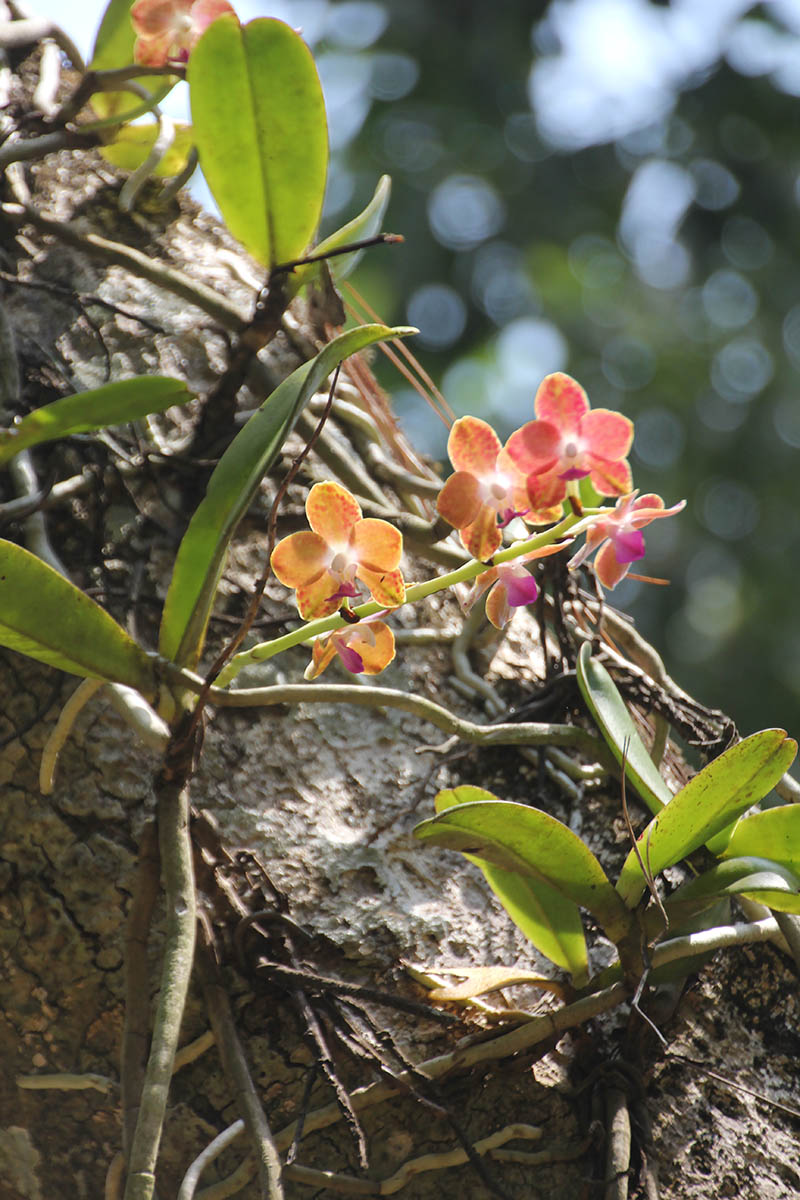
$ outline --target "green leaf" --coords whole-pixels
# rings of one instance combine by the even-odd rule
[[[411,334],[415,330],[403,327],[391,328],[381,325],[364,325],[346,332],[329,343],[317,356],[297,369],[272,393],[231,442],[211,475],[204,499],[193,516],[179,548],[162,617],[159,645],[161,654],[183,666],[194,666],[200,655],[227,548],[238,523],[251,502],[265,473],[269,470],[305,404],[342,360],[375,342]]]
[[[616,945],[630,932],[630,918],[598,861],[585,844],[563,824],[542,811],[523,805],[493,799],[455,805],[417,826],[414,831],[416,837],[440,847],[478,856],[492,865],[545,883],[593,915]]]
[[[340,247],[377,236],[381,231],[391,192],[391,179],[387,174],[380,179],[372,199],[361,213],[314,247],[314,256],[328,254]],[[327,260],[331,275],[335,283],[339,283],[350,275],[366,251],[361,250],[343,255],[337,255]],[[290,292],[294,296],[300,288],[314,279],[319,271],[319,264],[313,263],[296,269],[292,276]]]
[[[150,698],[155,692],[153,661],[103,609],[57,572],[28,551],[0,538],[0,644],[42,662],[73,674],[127,684]]]
[[[626,764],[626,777],[652,812],[657,813],[672,800],[672,794],[662,778],[644,746],[623,699],[607,670],[596,660],[592,658],[590,645],[584,642],[579,655],[577,669],[578,684],[585,701],[597,725],[618,763],[622,764],[623,750],[627,745]]]
[[[259,18],[242,27],[232,16],[216,19],[195,46],[187,67],[193,123],[201,168],[230,231],[258,261],[269,268],[299,258],[308,247],[319,223],[325,186],[328,156],[326,119],[322,91],[310,50],[295,32],[279,20]]]
[[[166,377],[151,376],[115,382],[101,387],[61,398],[28,414],[11,430],[0,430],[0,465],[22,450],[44,442],[140,419],[150,414],[161,412],[170,407],[186,403],[193,398],[183,382]]]
[[[795,873],[776,862],[760,857],[750,855],[730,859],[719,864],[683,885],[669,899],[666,908],[672,922],[673,914],[680,919],[693,912],[702,911],[723,897],[743,896],[780,911],[800,912],[800,879]]]
[[[743,817],[737,822],[730,839],[722,854],[722,858],[737,857],[743,855],[755,855],[769,859],[800,874],[800,804],[784,805]]]
[[[113,165],[131,172],[137,170],[150,154],[159,131],[158,126],[153,122],[121,127],[113,142],[100,148],[103,157]],[[155,177],[167,178],[178,175],[184,168],[194,143],[192,126],[184,123],[175,122],[175,135],[171,144],[152,172]]]
[[[796,744],[782,729],[760,731],[732,747],[697,774],[650,823],[638,839],[639,852],[653,875],[692,853],[769,792],[795,758]],[[646,885],[634,849],[627,858],[617,883],[617,892],[631,908],[637,903]]]
[[[539,951],[564,970],[568,970],[579,987],[584,983],[588,974],[588,961],[585,937],[578,906],[547,883],[491,864],[478,856],[467,854],[467,858],[481,868],[492,890],[517,926]],[[486,800],[496,801],[497,797],[482,789],[469,786],[440,791],[435,800],[436,812],[442,812],[454,805]]]
[[[131,0],[110,0],[102,18],[93,49],[89,69],[100,71],[130,66],[134,61],[133,55],[135,36],[131,20]],[[101,118],[117,117],[121,120],[134,118],[150,107],[132,92],[98,92],[92,97],[91,105]],[[177,76],[143,76],[133,81],[145,90],[150,99],[150,104],[159,102],[168,93],[177,81]]]

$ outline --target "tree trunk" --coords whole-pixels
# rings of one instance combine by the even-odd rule
[[[494,1003],[545,1014],[539,1024],[448,1006],[464,1022],[326,990],[318,977],[382,991],[422,1006],[426,998],[403,964],[436,968],[512,964],[549,972],[463,856],[423,849],[410,835],[438,789],[464,781],[543,808],[580,831],[612,875],[628,851],[617,782],[579,786],[541,750],[442,744],[447,734],[404,710],[304,702],[267,709],[218,708],[209,723],[192,793],[203,946],[181,1039],[185,1047],[215,1030],[174,1074],[158,1174],[158,1195],[172,1198],[195,1156],[243,1113],[232,1048],[221,1049],[228,1008],[282,1161],[292,1143],[292,1124],[307,1110],[304,1136],[283,1179],[286,1197],[370,1193],[412,1160],[403,1196],[413,1197],[792,1196],[800,1193],[795,1142],[800,1114],[796,975],[790,958],[769,944],[718,953],[674,1006],[652,1011],[667,1047],[618,999],[567,1034],[552,1015],[561,1007],[532,989],[512,989]],[[158,878],[150,829],[159,757],[141,744],[102,690],[83,711],[62,753],[52,795],[39,793],[41,752],[75,680],[14,653],[2,659],[2,902],[0,1199],[116,1196],[124,1125],[119,1082],[122,1050],[142,1062],[131,1002],[155,1003],[164,912],[157,898],[149,939],[145,880]],[[132,216],[118,208],[119,179],[95,152],[63,150],[25,172],[35,214],[19,211],[20,192],[6,190],[2,232],[4,305],[23,385],[13,411],[24,412],[64,393],[141,372],[180,376],[199,395],[210,392],[226,367],[229,338],[250,316],[258,270],[215,222],[187,200],[162,203],[157,185],[148,186]],[[129,428],[43,446],[32,454],[36,480],[3,479],[5,536],[42,547],[42,529],[13,502],[27,486],[49,542],[75,582],[92,593],[145,644],[152,647],[175,550],[210,470],[187,449],[196,410]],[[404,643],[380,685],[421,695],[476,723],[520,705],[562,666],[574,666],[575,626],[553,622],[544,663],[540,628],[532,615],[519,615],[505,638],[483,634],[469,647],[471,679],[452,645],[464,622],[456,597],[440,594],[398,618],[399,628],[431,630],[427,644]],[[366,512],[383,509],[415,518],[418,537],[432,515],[377,478],[377,459],[399,465],[405,450],[363,363],[357,379],[388,434],[370,451],[339,418],[288,494],[282,527],[297,525],[308,483],[337,475],[361,496]],[[240,531],[227,565],[211,633],[212,650],[233,631],[264,563],[267,516],[277,484],[301,442],[296,435]],[[318,318],[296,307],[240,395],[240,408],[252,407],[326,336]],[[222,296],[228,309],[214,315],[114,257],[91,233],[132,248]],[[261,1195],[257,1160],[242,1133],[204,1171],[197,1195],[232,1195],[222,1184],[238,1171],[242,1197]],[[572,676],[534,718],[590,728]],[[246,684],[300,681],[309,652],[298,648],[271,662]],[[555,608],[586,622],[590,604],[557,570],[548,575]],[[315,1022],[364,1128],[343,1118],[313,1026]],[[286,592],[273,580],[261,611],[262,626],[278,628],[294,617]],[[35,55],[17,67],[11,117],[24,112],[37,71]],[[426,579],[449,552],[441,542],[436,550],[416,550],[408,575]],[[642,684],[675,708],[677,693],[633,656]],[[681,711],[711,742],[720,723],[687,700]],[[497,1041],[514,1028],[536,1030],[517,1043]],[[503,1131],[492,1155],[473,1149]],[[128,1038],[123,1037],[128,959]],[[351,378],[342,391],[362,405]]]

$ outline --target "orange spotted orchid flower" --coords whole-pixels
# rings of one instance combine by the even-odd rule
[[[603,517],[594,522],[588,530],[584,546],[570,561],[568,566],[573,569],[581,565],[594,551],[598,551],[594,564],[595,576],[606,589],[612,589],[624,578],[633,562],[643,558],[645,551],[644,537],[640,530],[655,519],[673,515],[682,510],[686,502],[682,501],[667,510],[661,497],[654,494],[640,495],[635,491],[619,499],[608,517]]]
[[[510,619],[511,609],[532,604],[538,599],[539,590],[534,578],[525,568],[523,564],[537,558],[553,554],[563,549],[568,543],[562,542],[526,553],[515,560],[491,568],[477,577],[468,602],[469,608],[490,588],[485,607],[486,616],[497,629],[503,629]]]
[[[136,37],[134,49],[134,62],[146,66],[165,66],[171,63],[186,63],[194,46],[209,25],[218,17],[229,13],[235,15],[234,10],[227,0],[136,0],[131,9],[131,19]]]
[[[531,524],[546,523],[555,518],[551,512],[534,511],[524,475],[509,457],[491,426],[481,419],[469,416],[457,420],[452,427],[448,440],[448,453],[456,472],[442,486],[437,502],[439,514],[458,531],[464,548],[476,559],[487,562],[502,544],[502,528],[519,515]],[[560,516],[560,503],[555,514]]]
[[[537,486],[552,501],[561,502],[575,489],[574,481],[589,476],[594,487],[601,496],[614,496],[629,493],[632,487],[631,471],[626,458],[633,440],[633,424],[628,418],[606,409],[591,409],[585,391],[573,378],[561,372],[546,376],[537,392],[534,405],[536,418],[513,433],[506,444],[507,454],[521,472],[530,477],[529,487],[535,500]]]
[[[276,546],[271,557],[271,566],[278,579],[287,586],[296,590],[296,599],[300,615],[307,621],[332,615],[343,605],[348,608],[350,600],[362,596],[355,580],[364,584],[376,602],[387,608],[395,608],[405,602],[405,584],[399,568],[403,547],[402,534],[385,520],[363,517],[359,504],[349,491],[337,483],[326,482],[313,485],[306,500],[306,514],[312,530],[290,534]]]
[[[305,673],[305,679],[313,679],[320,675],[337,656],[350,673],[372,675],[380,672],[395,658],[395,641],[392,631],[376,614],[315,641],[312,650],[313,658]]]

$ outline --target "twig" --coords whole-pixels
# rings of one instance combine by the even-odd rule
[[[147,946],[152,916],[159,889],[159,851],[155,823],[151,820],[143,828],[139,849],[139,859],[125,937],[125,1012],[122,1038],[121,1071],[124,1156],[128,1159],[138,1116],[147,1058],[150,1000]]]
[[[188,787],[184,781],[172,782],[168,776],[162,778],[158,790],[158,823],[163,885],[166,899],[167,924],[160,993],[155,1019],[151,1049],[144,1080],[140,1109],[129,1157],[125,1200],[152,1200],[155,1187],[155,1167],[162,1131],[169,1087],[191,973],[195,940],[196,902],[189,823],[189,804]]]
[[[197,1186],[204,1170],[212,1162],[235,1140],[244,1129],[244,1121],[240,1118],[224,1130],[212,1140],[191,1164],[184,1176],[176,1200],[193,1200]]]
[[[605,1098],[607,1143],[604,1200],[627,1200],[629,1189],[629,1181],[631,1146],[631,1125],[626,1093],[621,1087],[611,1086],[607,1089]]]
[[[53,790],[55,771],[60,753],[69,736],[80,713],[92,697],[105,684],[104,680],[93,678],[86,678],[80,683],[64,705],[57,721],[45,743],[40,761],[39,784],[42,795],[50,795]]]
[[[214,1033],[218,1052],[226,1075],[230,1081],[256,1156],[262,1196],[269,1200],[283,1200],[283,1190],[281,1184],[281,1163],[275,1148],[271,1132],[236,1031],[227,995],[219,980],[214,962],[207,947],[201,944],[198,948],[197,961],[208,1013]]]
[[[92,1089],[107,1093],[111,1092],[117,1085],[115,1081],[107,1077],[93,1073],[81,1074],[61,1073],[59,1074],[25,1075],[16,1077],[16,1083],[19,1088],[26,1090],[87,1090]]]
[[[520,1027],[490,1040],[463,1047],[423,1062],[416,1067],[414,1074],[426,1076],[429,1080],[442,1078],[456,1071],[464,1071],[479,1064],[508,1058],[525,1051],[618,1006],[625,1001],[629,991],[623,983],[617,983],[601,992],[537,1017]],[[352,1092],[351,1099],[355,1111],[362,1112],[407,1089],[412,1080],[409,1072],[402,1072],[393,1084],[383,1079]],[[304,1133],[314,1132],[337,1123],[343,1114],[335,1103],[304,1115]],[[279,1151],[287,1149],[293,1142],[299,1122],[295,1121],[275,1134],[275,1145]],[[202,1192],[197,1200],[211,1200],[231,1194],[227,1191],[216,1191],[217,1185]]]

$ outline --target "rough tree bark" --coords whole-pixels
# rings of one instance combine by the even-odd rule
[[[286,936],[264,917],[259,936],[239,919],[286,896],[297,957],[310,972],[424,1001],[402,960],[438,967],[516,962],[547,971],[461,856],[421,850],[409,833],[439,787],[464,780],[545,808],[580,830],[612,871],[627,851],[616,781],[583,790],[537,752],[510,747],[433,749],[446,735],[407,712],[306,703],[276,710],[219,709],[210,722],[193,791],[204,928],[212,931],[220,968],[205,953],[185,1022],[183,1044],[200,1039],[229,1004],[258,1094],[285,1158],[292,1122],[308,1107],[307,1131],[285,1183],[287,1197],[333,1194],[344,1186],[296,1166],[365,1180],[390,1178],[409,1159],[459,1149],[457,1126],[472,1145],[515,1123],[538,1127],[539,1137],[510,1141],[511,1154],[484,1159],[485,1177],[470,1163],[413,1175],[402,1194],[411,1197],[758,1196],[770,1200],[799,1195],[798,989],[792,960],[769,944],[721,953],[691,983],[676,1008],[653,1013],[668,1042],[665,1050],[625,1005],[561,1038],[556,1031],[535,1046],[451,1072],[431,1091],[421,1081],[361,1113],[370,1166],[358,1167],[358,1135],[330,1109],[334,1096],[306,1036],[309,1007],[323,1020],[341,1083],[352,1093],[380,1077],[354,1044],[338,1047],[329,1025],[343,1006],[259,965],[259,957],[286,958]],[[147,950],[130,915],[137,871],[158,871],[147,841],[158,757],[140,743],[102,692],[85,709],[61,757],[54,794],[40,795],[37,768],[43,744],[75,681],[17,655],[3,656],[0,983],[0,1200],[112,1195],[123,1121],[119,1089],[125,955],[146,1002],[155,987],[161,908]],[[144,371],[180,376],[199,394],[209,392],[225,369],[230,333],[250,316],[255,268],[213,220],[185,200],[163,204],[154,185],[130,216],[117,206],[120,180],[93,151],[61,151],[25,172],[33,207],[54,225],[24,214],[7,186],[2,221],[2,299],[23,383],[16,411],[27,411],[69,390]],[[47,536],[73,578],[150,645],[179,537],[207,479],[208,465],[185,450],[196,410],[141,430],[82,437],[35,451],[34,509],[44,514]],[[472,682],[454,667],[453,639],[464,623],[454,597],[438,597],[398,623],[432,630],[430,643],[405,645],[381,684],[418,692],[473,721],[486,721],[486,684],[508,710],[542,687],[546,670],[536,620],[521,616],[504,640],[481,638],[470,647]],[[240,1114],[240,1097],[207,1038],[174,1076],[159,1175],[159,1196],[174,1197],[191,1160]],[[385,418],[383,443],[371,448],[335,417],[320,453],[312,456],[284,507],[285,529],[299,520],[304,489],[313,479],[340,475],[372,511],[409,512],[376,463],[398,463],[400,441]],[[211,640],[217,645],[234,627],[263,563],[266,517],[277,482],[301,441],[296,437],[238,536],[225,573]],[[488,1039],[492,1023],[479,1015],[456,1025],[366,1001],[378,1031],[389,1031],[412,1064]],[[111,260],[89,233],[127,244],[220,294],[230,307],[228,327],[174,292]],[[319,346],[320,320],[297,308],[239,398],[243,409]],[[234,1195],[220,1184],[239,1169],[242,1197],[258,1196],[257,1171],[243,1134],[206,1170],[198,1195]],[[569,677],[534,718],[590,727]],[[36,533],[17,503],[20,480],[2,479],[4,535],[22,541]],[[308,652],[295,650],[264,669],[259,682],[300,680]],[[261,623],[276,628],[293,616],[278,584],[268,590]],[[609,1143],[622,1146],[632,1136],[631,1175],[606,1181]],[[550,593],[572,616],[587,611],[575,588],[554,573]],[[11,113],[24,112],[36,58],[18,63]],[[645,672],[639,706],[658,695],[645,660],[620,641],[619,650]],[[550,1013],[558,1006],[522,990],[507,993],[512,1005]],[[688,702],[683,710],[709,741],[721,724]],[[81,1090],[32,1085],[53,1073],[81,1077]],[[417,551],[408,571],[418,579],[435,570],[435,554]],[[576,646],[565,629],[561,647],[568,667]],[[351,378],[342,394],[361,404]]]

